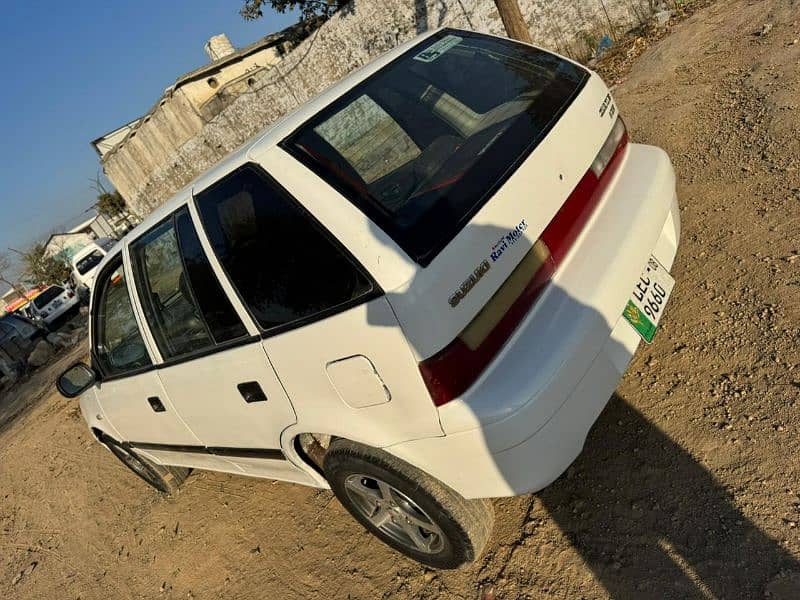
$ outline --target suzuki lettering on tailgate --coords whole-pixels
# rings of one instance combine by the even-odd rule
[[[496,262],[510,246],[514,245],[523,237],[523,233],[528,226],[524,218],[516,227],[506,233],[493,245],[488,259],[483,260],[480,264],[473,272],[449,298],[449,303],[451,307],[455,308],[477,283],[490,268],[492,263]]]
[[[452,294],[449,300],[451,307],[456,307],[461,301],[477,283],[490,268],[491,266],[488,260],[483,260],[481,263],[466,280],[462,283],[460,287],[456,292]]]

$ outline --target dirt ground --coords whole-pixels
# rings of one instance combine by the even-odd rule
[[[49,386],[54,372],[80,352],[35,375],[20,394],[2,399],[0,435],[0,597],[23,599],[194,598],[479,598],[481,586],[493,584],[496,598],[800,598],[800,180],[800,2],[783,0],[717,2],[674,27],[674,32],[642,55],[614,94],[635,140],[665,147],[675,162],[683,211],[683,243],[673,272],[678,284],[655,344],[641,348],[621,386],[592,431],[580,459],[555,484],[537,495],[496,501],[496,527],[486,553],[473,566],[456,572],[432,572],[391,552],[350,519],[329,493],[292,485],[212,473],[195,473],[176,497],[164,498],[147,488],[90,438],[75,402],[60,398]],[[764,36],[755,35],[768,22],[774,25]]]

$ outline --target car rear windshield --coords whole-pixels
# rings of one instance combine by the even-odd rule
[[[549,131],[582,88],[589,75],[584,69],[550,53],[503,39],[454,30],[444,30],[428,38],[348,92],[293,133],[281,145],[348,198],[399,244],[415,261],[424,266],[438,254]]]
[[[81,275],[85,274],[100,263],[104,256],[102,252],[96,249],[95,251],[78,261],[76,265],[76,268]]]
[[[32,301],[36,307],[41,309],[51,302],[51,301],[64,292],[63,288],[59,286],[52,286],[43,292]]]

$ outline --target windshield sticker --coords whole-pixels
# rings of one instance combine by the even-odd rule
[[[415,56],[414,55],[413,59],[421,62],[430,63],[437,59],[446,52],[463,41],[463,38],[453,35],[448,35],[443,38]]]

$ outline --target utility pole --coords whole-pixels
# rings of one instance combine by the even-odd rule
[[[527,24],[523,17],[517,0],[494,0],[502,22],[509,37],[529,44],[533,43]]]

